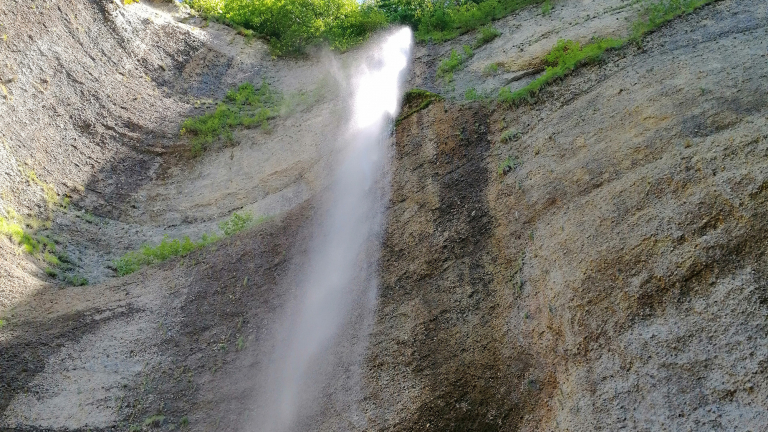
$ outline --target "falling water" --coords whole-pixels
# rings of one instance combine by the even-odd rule
[[[328,211],[321,223],[313,241],[304,278],[298,290],[298,302],[282,330],[262,393],[258,413],[247,429],[256,431],[283,432],[298,430],[298,421],[319,403],[307,395],[319,395],[317,388],[328,385],[317,371],[317,364],[330,349],[342,328],[357,313],[356,308],[366,308],[366,299],[376,299],[375,262],[378,256],[388,192],[387,166],[390,152],[387,138],[393,119],[397,113],[402,95],[401,85],[409,59],[412,42],[412,32],[406,28],[397,31],[383,40],[353,78],[352,116],[343,144],[343,155],[330,190]]]

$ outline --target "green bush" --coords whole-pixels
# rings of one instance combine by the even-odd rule
[[[69,275],[65,276],[65,281],[69,284],[73,286],[84,286],[89,284],[89,281],[84,277],[78,274],[74,274],[76,275]]]
[[[459,35],[486,25],[530,5],[542,3],[543,0],[479,0],[473,1],[459,0],[446,2],[420,2],[427,3],[421,7],[415,35],[417,40],[440,42],[454,38]]]
[[[544,16],[548,16],[551,12],[553,6],[551,2],[551,0],[545,0],[541,7],[541,11]]]
[[[486,44],[490,42],[496,38],[501,35],[501,32],[497,29],[490,25],[487,25],[480,28],[480,34],[475,44],[475,48],[479,47]]]
[[[459,53],[456,49],[452,49],[449,57],[443,60],[438,66],[437,73],[437,77],[442,79],[446,82],[450,82],[453,77],[453,72],[461,68],[474,54],[472,48],[468,45],[463,45],[463,53]]]
[[[236,28],[243,35],[250,36],[250,31],[268,40],[273,55],[302,55],[311,46],[327,42],[335,50],[345,50],[365,40],[370,33],[391,23],[405,24],[413,28],[417,40],[441,42],[481,27],[529,5],[540,4],[545,0],[370,0],[359,3],[355,0],[184,0],[206,18],[213,19]]]
[[[598,61],[604,52],[610,48],[618,48],[624,44],[624,40],[608,39],[599,39],[586,45],[582,46],[577,42],[570,40],[560,40],[543,60],[547,66],[544,73],[525,87],[513,92],[505,87],[500,89],[498,100],[503,103],[517,103],[523,100],[531,100],[540,90],[544,86],[554,80],[562,77],[574,70],[577,66]]]
[[[292,55],[303,54],[308,47],[322,43],[328,43],[333,49],[344,50],[366,39],[371,32],[386,25],[387,20],[384,13],[369,3],[360,4],[355,0],[185,0],[191,7],[201,12],[206,16],[220,20],[226,24],[239,26],[252,31],[268,40],[273,55]]]
[[[251,83],[245,83],[227,93],[223,101],[219,104],[214,112],[188,119],[182,123],[180,135],[191,135],[192,155],[200,155],[209,146],[222,137],[227,141],[232,141],[232,128],[239,126],[250,127],[259,125],[263,128],[268,128],[268,120],[275,117],[279,114],[279,106],[282,100],[281,93],[271,88],[265,81],[256,89]]]
[[[253,216],[249,213],[239,213],[235,212],[230,219],[224,221],[219,224],[219,227],[225,236],[230,236],[245,229],[254,223]]]
[[[144,266],[162,262],[174,257],[185,256],[194,251],[209,245],[222,238],[214,234],[203,234],[200,240],[196,242],[187,237],[181,239],[171,239],[166,235],[158,246],[145,245],[137,251],[128,252],[112,262],[118,276],[124,276],[132,273]],[[226,237],[267,220],[266,216],[254,220],[252,214],[245,212],[239,213],[235,212],[229,219],[220,223],[219,227]]]
[[[403,111],[396,120],[395,124],[398,125],[405,119],[418,112],[427,108],[435,101],[443,100],[444,98],[437,94],[421,89],[411,89],[406,92],[403,99]]]
[[[501,135],[500,140],[503,142],[507,143],[519,140],[521,136],[522,136],[520,132],[514,129],[509,129],[504,131]]]
[[[498,174],[501,176],[505,175],[511,171],[515,169],[522,164],[518,159],[511,156],[508,156],[503,162],[499,164],[498,170]]]
[[[157,263],[165,261],[173,257],[181,256],[185,256],[194,251],[210,244],[218,240],[218,236],[204,234],[199,242],[193,242],[189,237],[185,237],[181,240],[177,239],[169,239],[166,235],[159,245],[153,247],[146,245],[142,247],[139,251],[132,251],[113,261],[113,264],[118,275],[123,276],[127,275],[136,271],[143,266]]]
[[[648,5],[641,14],[642,18],[634,23],[633,27],[632,40],[637,41],[646,34],[656,29],[665,23],[679,16],[693,11],[698,8],[715,0],[662,0],[662,1]]]

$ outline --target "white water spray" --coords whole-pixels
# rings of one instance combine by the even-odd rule
[[[340,330],[356,312],[356,305],[373,310],[368,300],[376,298],[376,261],[378,257],[389,190],[387,136],[392,120],[396,116],[402,96],[401,86],[409,60],[412,38],[411,29],[403,28],[385,39],[372,55],[374,61],[361,67],[354,80],[353,113],[350,126],[344,142],[342,160],[330,189],[330,205],[313,242],[304,279],[298,291],[298,301],[284,326],[260,396],[255,419],[248,426],[248,431],[285,432],[307,428],[299,424],[321,401],[312,400],[322,393],[319,388],[328,386],[327,378],[319,376],[317,362],[324,359]],[[365,333],[365,329],[358,329],[357,334]]]

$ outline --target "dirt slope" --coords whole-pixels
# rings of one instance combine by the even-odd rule
[[[314,430],[761,430],[768,422],[766,377],[768,296],[768,10],[749,0],[722,0],[664,26],[638,46],[625,48],[545,89],[536,104],[517,107],[451,101],[469,87],[497,90],[515,76],[483,76],[484,65],[496,62],[527,66],[558,39],[625,34],[638,6],[635,2],[561,2],[548,17],[533,7],[497,23],[503,35],[479,51],[448,87],[435,78],[436,64],[445,53],[476,38],[472,33],[450,43],[418,47],[410,83],[435,90],[449,97],[403,120],[395,130],[392,196],[380,266],[381,288],[362,373],[362,399],[342,394],[348,370],[331,370],[339,384],[325,390],[325,405],[304,426]],[[53,209],[51,231],[99,284],[70,288],[44,278],[39,260],[20,253],[9,240],[0,239],[4,328],[0,328],[0,429],[5,430],[226,430],[259,430],[248,422],[259,372],[273,342],[273,326],[289,298],[304,256],[335,140],[324,140],[343,119],[344,103],[333,95],[276,122],[272,134],[241,130],[235,147],[214,149],[198,160],[187,157],[177,128],[181,120],[241,81],[266,79],[287,91],[323,86],[327,59],[271,61],[262,43],[248,44],[226,28],[201,22],[165,5],[122,6],[97,0],[64,5],[0,4],[0,32],[12,35],[0,52],[15,62],[18,78],[5,84],[14,100],[0,101],[0,123],[8,157],[2,159],[2,204],[42,218],[49,214],[40,186],[17,168],[28,161],[39,177],[73,199],[69,210]],[[214,229],[218,221],[241,207],[277,218],[185,257],[117,279],[105,264],[115,255],[165,235],[194,235]],[[44,69],[63,90],[36,90]],[[80,150],[54,156],[70,141]],[[520,132],[508,143],[500,138],[508,130]],[[341,334],[338,351],[354,343]],[[112,80],[118,70],[134,79]],[[36,32],[22,33],[27,22]]]

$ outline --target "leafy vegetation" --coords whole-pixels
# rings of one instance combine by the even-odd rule
[[[268,40],[273,55],[295,55],[305,53],[307,48],[322,43],[328,43],[333,49],[344,50],[366,39],[371,32],[386,25],[387,19],[384,13],[371,2],[360,4],[355,0],[186,0],[187,4],[209,18],[215,19],[232,26],[238,26],[251,31]]]
[[[325,43],[335,50],[345,50],[363,41],[374,31],[392,23],[408,25],[414,29],[416,40],[440,42],[452,39],[462,34],[482,27],[529,5],[540,4],[545,0],[372,0],[359,2],[355,0],[184,0],[206,19],[212,19],[230,26],[246,37],[260,36],[268,41],[273,55],[304,55],[309,47]]]
[[[40,242],[27,232],[25,231],[24,222],[16,214],[11,212],[8,219],[0,216],[0,234],[10,237],[15,242],[21,246],[25,252],[32,254],[38,253],[41,247]]]
[[[469,31],[477,29],[527,6],[540,3],[544,0],[452,0],[446,1],[424,0],[377,0],[375,5],[385,13],[390,22],[408,25],[415,29],[416,40],[424,42],[429,41],[440,42],[452,39]]]
[[[209,146],[221,137],[228,141],[232,141],[232,128],[239,126],[251,127],[259,124],[263,129],[268,129],[268,120],[279,114],[278,106],[282,99],[282,95],[277,91],[273,90],[265,81],[256,89],[251,83],[245,83],[228,92],[224,99],[213,112],[189,119],[183,122],[180,134],[191,136],[192,151],[193,155],[200,155]]]
[[[145,266],[162,262],[174,257],[185,256],[192,252],[203,248],[221,239],[217,234],[202,234],[200,241],[192,241],[187,235],[182,239],[171,239],[166,235],[158,246],[145,245],[137,251],[128,252],[112,262],[118,276],[124,276],[134,272]],[[239,213],[235,212],[229,219],[220,223],[219,227],[226,237],[267,220],[266,216],[254,219],[252,215],[246,212]]]
[[[461,68],[474,54],[472,48],[468,45],[464,45],[461,53],[454,49],[452,49],[449,57],[443,60],[438,66],[437,73],[437,77],[442,79],[446,82],[450,82],[453,78],[453,72]]]
[[[403,112],[397,119],[395,123],[397,125],[405,119],[414,114],[430,106],[434,101],[443,100],[444,98],[437,94],[421,89],[411,89],[405,93],[403,103]]]
[[[498,169],[498,173],[500,176],[505,175],[516,168],[521,165],[521,162],[516,158],[509,156],[499,165]]]
[[[551,12],[553,6],[551,0],[545,0],[543,4],[541,6],[541,11],[544,16],[548,16]]]
[[[8,218],[0,216],[0,235],[5,235],[21,247],[23,251],[43,261],[47,266],[44,270],[48,276],[59,279],[71,285],[80,286],[89,284],[87,279],[77,274],[70,274],[75,268],[70,259],[64,252],[58,251],[55,242],[34,232],[40,228],[46,226],[44,222],[31,218],[24,218],[11,210],[7,210]]]
[[[500,139],[501,141],[506,143],[519,140],[521,136],[520,132],[514,129],[509,129],[502,132]]]
[[[158,414],[150,417],[146,418],[143,424],[144,427],[151,426],[159,426],[165,420],[165,416],[160,414]]]
[[[225,236],[231,236],[251,226],[260,224],[268,219],[263,216],[255,220],[252,214],[245,212],[239,213],[235,212],[229,219],[220,223],[219,227]]]
[[[189,237],[185,237],[181,240],[177,239],[169,239],[166,235],[159,245],[153,247],[146,245],[142,247],[139,251],[132,251],[113,261],[118,276],[124,276],[132,273],[144,266],[153,264],[165,261],[173,257],[181,256],[185,256],[194,251],[202,248],[220,239],[216,235],[210,236],[205,233],[199,241],[193,242]]]
[[[638,41],[645,35],[655,30],[665,23],[681,15],[692,12],[698,8],[710,3],[715,0],[662,0],[662,1],[648,5],[641,14],[642,18],[633,24],[631,40]]]
[[[483,69],[483,73],[486,75],[493,75],[499,72],[499,63],[490,63]]]
[[[480,34],[475,44],[475,49],[490,42],[502,34],[500,31],[491,25],[487,25],[480,28]]]
[[[597,39],[583,46],[573,40],[559,40],[544,60],[546,66],[545,73],[526,86],[513,92],[508,88],[502,86],[497,99],[503,103],[516,104],[522,101],[532,101],[534,96],[547,84],[568,74],[581,65],[597,62],[606,50],[619,48],[631,41],[639,44],[642,37],[658,28],[665,23],[679,16],[690,12],[716,0],[663,0],[659,2],[650,4],[644,11],[641,19],[634,23],[632,29],[632,35],[627,39],[617,39],[609,38]]]
[[[617,39],[606,38],[596,40],[583,46],[577,42],[569,40],[559,40],[550,53],[545,56],[544,61],[547,66],[543,74],[525,87],[514,92],[505,87],[500,90],[499,101],[503,103],[516,103],[522,100],[531,100],[532,96],[536,95],[543,86],[556,79],[561,78],[583,64],[597,62],[607,49],[621,47],[625,42]]]

